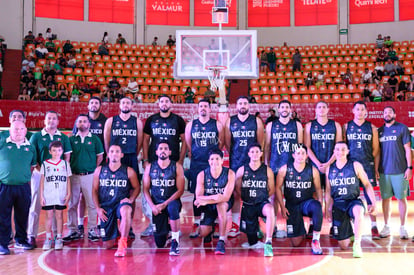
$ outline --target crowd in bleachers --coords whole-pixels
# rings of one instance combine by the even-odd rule
[[[128,44],[122,34],[118,34],[114,44],[110,43],[109,35],[105,31],[101,43],[56,40],[49,27],[44,38],[40,32],[36,38],[30,31],[24,40],[24,58],[22,63],[20,100],[81,101],[86,101],[92,96],[98,96],[105,102],[115,102],[127,94],[137,101],[146,103],[155,102],[158,94],[169,94],[176,103],[194,102],[203,97],[210,84],[208,80],[174,80],[172,70],[175,57],[175,39],[170,35],[165,46],[160,45],[156,36],[151,45],[142,45]],[[375,42],[370,44],[346,44],[292,47],[285,44],[281,47],[276,46],[258,47],[260,77],[250,81],[250,94],[257,103],[274,103],[283,98],[296,102],[315,102],[321,99],[328,101],[347,102],[363,99],[367,101],[402,101],[411,99],[414,91],[413,65],[414,41],[393,42],[388,35],[383,39],[380,34]],[[195,88],[191,96],[186,89],[190,87]]]

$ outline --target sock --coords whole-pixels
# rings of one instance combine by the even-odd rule
[[[175,232],[170,233],[172,234],[172,239],[177,241],[178,243],[179,241],[179,231]]]
[[[314,230],[313,235],[313,240],[318,240],[319,242],[320,236],[320,232],[315,232]]]
[[[355,235],[354,244],[360,245],[361,243],[361,237],[359,238],[358,239]]]
[[[309,224],[312,225],[313,225],[313,220],[310,219]]]
[[[377,225],[376,221],[372,221],[371,223],[371,227],[376,227]]]
[[[83,226],[84,224],[84,217],[78,217],[78,226]]]
[[[271,244],[272,242],[272,238],[266,238],[266,245],[267,243]]]
[[[225,236],[220,236],[219,239],[221,241],[225,241]]]
[[[62,234],[57,234],[56,237],[57,239],[61,239],[62,238]]]
[[[52,237],[51,238],[51,233],[46,233],[46,239],[51,239]]]
[[[195,218],[194,221],[195,224],[200,225],[200,218]]]
[[[233,223],[237,224],[238,226],[240,218],[240,213],[232,213],[232,219]]]
[[[401,224],[400,229],[404,229],[403,230],[406,228],[404,227],[406,226],[402,225]]]

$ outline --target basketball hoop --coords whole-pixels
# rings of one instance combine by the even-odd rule
[[[208,66],[205,68],[208,72],[208,77],[210,84],[210,89],[214,91],[223,89],[224,88],[226,72],[227,68],[226,66]]]

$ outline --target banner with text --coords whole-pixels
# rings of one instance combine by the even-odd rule
[[[295,0],[295,26],[303,26],[326,25],[336,25],[338,22],[338,7],[337,0]]]
[[[372,23],[383,22],[387,22],[394,21],[394,0],[349,0],[349,18],[350,24]]]
[[[414,1],[412,0],[399,0],[399,18],[401,21],[408,20],[414,20]]]
[[[248,0],[248,27],[281,27],[290,26],[290,0]]]
[[[165,0],[161,1],[155,0],[146,0],[146,24],[151,25],[166,25],[185,26],[189,26],[190,14],[190,0]]]
[[[212,8],[214,5],[214,0],[195,0],[194,3],[194,26],[213,27],[218,27],[218,24],[212,24]],[[237,27],[237,0],[225,0],[229,11],[229,15],[228,24],[223,24],[223,27]]]
[[[47,111],[54,110],[58,112],[59,116],[59,128],[66,129],[71,129],[78,114],[87,112],[87,103],[71,102],[73,103],[61,102],[46,102],[28,101],[6,100],[0,100],[0,127],[9,127],[9,122],[8,117],[11,110],[20,109],[26,113],[26,124],[29,129],[41,129],[44,125],[44,118]],[[392,106],[396,109],[397,121],[405,124],[410,127],[414,127],[414,110],[412,107],[412,102],[386,102],[382,103],[367,103],[368,107],[368,115],[367,120],[371,121],[374,125],[378,127],[384,124],[382,114],[385,106]],[[329,103],[329,118],[333,119],[341,124],[343,124],[353,119],[352,108],[353,103]],[[182,116],[186,122],[194,119],[197,115],[197,104],[173,104],[172,111]],[[307,104],[292,104],[293,108],[298,114],[300,120],[305,123],[315,118],[315,104]],[[144,121],[152,114],[159,112],[158,104],[134,104],[133,111],[137,117]],[[260,112],[264,121],[269,116],[268,111],[270,106],[276,109],[277,105],[263,104],[250,104],[250,114]],[[119,105],[115,103],[102,103],[102,113],[108,117],[113,116],[119,113]],[[212,116],[218,117],[218,108],[216,104],[212,104]],[[235,104],[229,105],[229,114],[233,115],[237,113]]]
[[[80,20],[80,21],[84,20],[84,0],[35,0],[35,16],[38,17],[51,18],[73,20]]]
[[[120,23],[129,24],[134,24],[134,18],[135,0],[89,0],[89,21],[98,22]]]

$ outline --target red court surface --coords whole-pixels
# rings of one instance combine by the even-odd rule
[[[226,241],[226,255],[215,255],[214,250],[217,240],[211,244],[203,247],[201,238],[193,239],[188,238],[192,226],[191,207],[192,196],[186,192],[183,197],[183,209],[181,215],[181,227],[182,235],[180,239],[181,256],[169,256],[169,247],[162,249],[156,249],[152,238],[139,238],[139,234],[128,250],[126,258],[114,258],[114,250],[108,250],[101,248],[101,242],[91,242],[87,240],[75,241],[65,246],[61,252],[52,250],[44,252],[41,248],[44,237],[44,213],[41,217],[41,226],[38,241],[39,248],[28,252],[19,251],[11,247],[12,256],[0,256],[0,274],[163,274],[253,274],[321,274],[413,274],[414,266],[413,256],[414,250],[414,244],[411,240],[399,240],[399,222],[396,201],[393,205],[392,228],[393,237],[372,241],[369,235],[370,221],[366,216],[364,235],[362,243],[364,254],[362,259],[352,259],[352,249],[345,251],[338,250],[336,241],[329,238],[327,234],[330,225],[324,221],[321,239],[324,255],[320,256],[312,255],[310,251],[310,240],[306,240],[301,247],[292,248],[288,239],[273,239],[274,257],[270,258],[264,258],[262,250],[250,250],[242,248],[241,244],[247,240],[243,234],[236,238]],[[138,233],[143,231],[148,223],[143,216],[138,202],[134,222],[134,231]],[[407,227],[409,234],[414,234],[413,214],[408,219]],[[284,220],[278,218],[278,228],[285,228]],[[378,215],[379,230],[383,224],[382,215]]]

